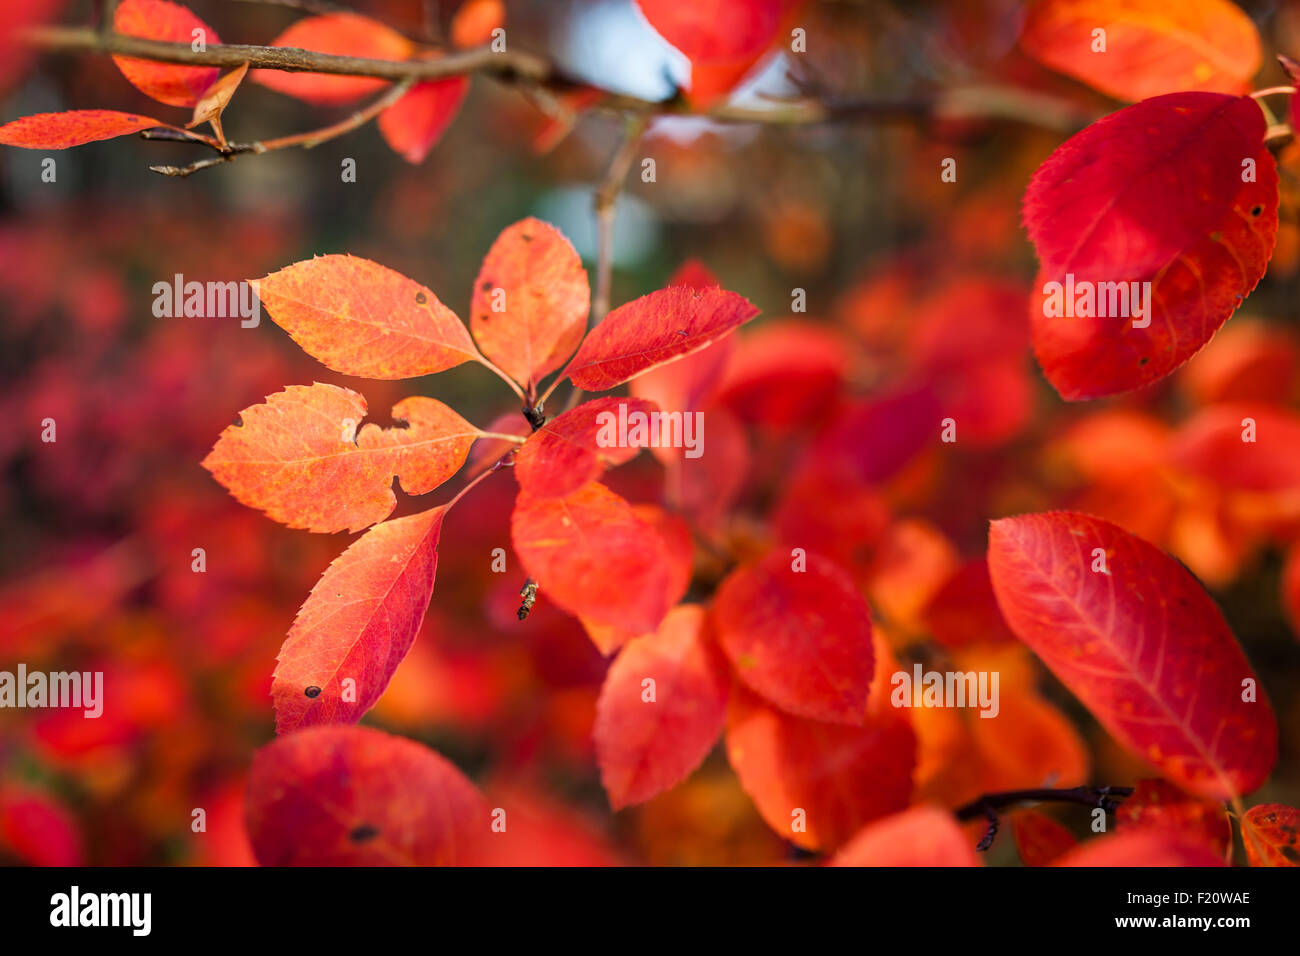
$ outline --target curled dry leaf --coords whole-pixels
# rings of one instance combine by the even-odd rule
[[[367,409],[365,398],[349,389],[318,383],[308,386],[292,386],[269,397],[266,403],[243,409],[238,423],[225,429],[202,465],[240,501],[291,527],[320,532],[357,531],[389,516],[397,503],[391,485],[397,475],[406,494],[420,495],[432,490],[457,473],[479,432],[442,402],[419,396],[406,399],[393,408],[392,418],[408,426],[385,429],[373,424],[361,425]]]
[[[205,122],[210,122],[220,142],[224,145],[226,141],[220,120],[222,114],[247,73],[249,63],[246,63],[224,75],[208,88],[195,106],[193,116],[186,128],[191,129]]]
[[[283,737],[257,751],[246,787],[245,821],[258,862],[265,866],[411,865],[418,866],[471,864],[490,824],[488,809],[477,789],[445,758],[420,744],[366,727],[320,727]]]
[[[435,373],[480,357],[462,321],[424,286],[376,262],[348,255],[327,255],[299,262],[251,283],[269,314],[306,352],[331,369],[344,374],[377,379],[403,379]]]
[[[301,608],[280,651],[272,687],[278,734],[317,724],[355,723],[378,699],[414,641],[429,605],[435,580],[438,541],[446,508],[442,507],[379,524],[358,539],[331,564]]]

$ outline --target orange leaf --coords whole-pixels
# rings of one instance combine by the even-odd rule
[[[1167,781],[1159,779],[1143,779],[1138,784],[1133,793],[1123,801],[1116,813],[1117,831],[1125,831],[1139,829],[1163,829],[1180,835],[1187,840],[1201,843],[1222,858],[1227,859],[1232,845],[1231,821],[1222,805],[1193,797]]]
[[[667,595],[672,572],[666,544],[657,529],[636,514],[628,502],[596,481],[563,498],[537,498],[521,489],[512,517],[511,531],[514,548],[531,577],[537,579],[549,598],[567,611],[597,625],[612,625],[637,635],[655,631],[668,609]]]
[[[1300,810],[1282,804],[1265,804],[1251,808],[1242,818],[1241,822],[1243,843],[1250,866],[1300,866]]]
[[[554,226],[531,217],[507,227],[498,237],[484,259],[474,284],[470,326],[485,355],[520,384],[531,384],[558,368],[577,348],[585,332],[590,300],[589,284],[579,256],[567,239]]]
[[[457,114],[469,89],[469,80],[458,75],[447,79],[422,82],[415,85],[394,104],[383,111],[377,121],[380,133],[391,148],[404,159],[413,164],[420,164],[440,139]]]
[[[359,538],[331,564],[301,608],[279,654],[272,687],[278,733],[285,734],[306,726],[356,722],[378,699],[417,636],[432,594],[437,564],[437,547],[446,507],[381,523]]]
[[[1231,0],[1179,0],[1175,4],[1156,0],[1040,0],[1030,6],[1020,41],[1026,53],[1045,65],[1080,80],[1117,99],[1138,100],[1165,93],[1194,90],[1242,94],[1261,65],[1261,43],[1253,21]],[[1104,30],[1104,50],[1096,48],[1098,30]]]
[[[578,387],[592,392],[612,388],[657,366],[697,351],[729,333],[758,314],[758,309],[737,294],[714,288],[700,290],[681,286],[675,286],[651,293],[615,309],[589,334],[570,363],[568,376]]]
[[[391,488],[394,476],[399,476],[404,492],[415,495],[428,493],[460,469],[479,431],[441,402],[420,396],[405,399],[392,409],[392,418],[409,426],[383,429],[373,424],[360,425],[367,408],[364,397],[348,389],[319,383],[308,386],[293,386],[268,397],[267,403],[252,406],[240,412],[240,423],[226,428],[203,464],[238,500],[291,527],[320,532],[357,531],[389,516],[397,503]]]
[[[975,867],[980,863],[966,835],[951,814],[936,807],[918,806],[871,823],[851,839],[829,863],[834,866],[887,867]]]
[[[872,714],[864,726],[825,723],[793,717],[769,705],[738,683],[733,689],[727,720],[726,745],[731,765],[765,821],[779,835],[808,850],[833,850],[846,842],[868,822],[906,808],[911,790],[911,775],[915,759],[915,739],[910,726],[899,710],[886,707]]]
[[[447,759],[417,743],[364,727],[318,727],[278,739],[256,752],[246,790],[246,821],[257,861],[266,866],[305,865],[452,865],[472,862],[474,849],[489,826],[488,809],[477,789]]]
[[[1110,523],[1069,511],[1000,519],[992,523],[988,555],[994,590],[1009,627],[1033,650],[1121,744],[1185,788],[1215,800],[1253,791],[1267,778],[1277,758],[1277,725],[1265,696],[1243,700],[1245,680],[1258,681],[1217,606],[1190,572],[1157,548]]]
[[[55,113],[36,114],[13,121],[0,127],[0,144],[32,149],[57,150],[81,145],[91,142],[109,139],[151,128],[160,127],[174,129],[171,125],[159,120],[134,114],[104,110],[75,110]]]
[[[163,0],[121,0],[114,12],[113,26],[117,33],[140,38],[191,45],[198,39],[206,46],[221,44],[218,35],[186,7]],[[193,108],[221,73],[217,67],[184,66],[114,55],[113,60],[128,81],[147,96],[169,105]]]
[[[452,45],[460,49],[489,44],[494,30],[505,27],[505,10],[503,0],[465,0],[456,11],[452,18],[450,34]]]
[[[625,421],[638,412],[646,416],[659,413],[652,403],[638,399],[603,397],[582,404],[562,414],[529,436],[519,449],[515,464],[515,474],[522,489],[537,498],[565,497],[587,483],[600,477],[604,470],[629,461],[641,450],[639,445],[619,442],[617,425],[620,419]]]
[[[326,54],[393,61],[408,60],[415,51],[415,46],[410,40],[388,27],[370,18],[355,13],[335,13],[305,18],[294,23],[271,42],[270,46],[299,48]],[[387,87],[387,81],[369,77],[281,71],[258,69],[253,72],[254,80],[265,87],[316,105],[333,106],[346,104]]]
[[[793,714],[812,719],[859,725],[866,719],[866,704],[875,666],[870,611],[851,579],[834,562],[813,553],[793,560],[789,551],[778,549],[758,563],[732,572],[719,587],[712,607],[719,641],[742,681],[772,703]],[[791,567],[794,560],[806,561],[806,568]]]
[[[656,633],[636,638],[624,646],[606,674],[598,705],[594,736],[602,781],[615,811],[647,800],[684,780],[701,762],[716,742],[724,725],[731,681],[727,666],[708,633],[706,612],[696,605],[675,607],[664,619]],[[644,680],[654,680],[654,697],[647,701]]]
[[[403,379],[435,373],[480,357],[462,321],[424,286],[375,262],[348,255],[327,255],[299,262],[251,283],[269,314],[304,350],[331,369],[344,374],[377,379]]]
[[[1057,860],[1054,865],[1065,867],[1220,867],[1225,865],[1223,860],[1201,844],[1186,841],[1167,831],[1141,830],[1127,833],[1116,833],[1080,845]]]
[[[248,63],[244,64],[224,75],[209,87],[195,106],[192,121],[185,127],[191,129],[205,122],[211,122],[221,141],[225,142],[220,123],[221,116],[248,71]]]
[[[1046,785],[1068,787],[1082,784],[1087,780],[1089,761],[1086,745],[1073,725],[1061,712],[1031,689],[1002,686],[997,698],[999,710],[995,717],[974,716],[966,723],[981,763],[982,790],[989,791],[1027,789]]]

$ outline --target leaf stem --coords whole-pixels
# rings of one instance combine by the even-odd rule
[[[989,827],[984,837],[977,846],[977,850],[986,851],[991,846],[999,828],[999,811],[1015,804],[1030,802],[1056,802],[1071,803],[1114,812],[1118,805],[1117,800],[1132,795],[1133,787],[1104,786],[1100,787],[1080,786],[1075,788],[1061,789],[1044,788],[1008,791],[986,794],[959,808],[955,813],[958,820],[964,822],[982,817],[988,820]]]

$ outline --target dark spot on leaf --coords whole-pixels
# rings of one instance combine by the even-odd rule
[[[313,699],[319,696],[322,691],[320,687],[313,685],[307,687],[304,692],[307,697]]]
[[[1263,206],[1258,204],[1252,208],[1251,213],[1252,217],[1257,217],[1261,215],[1263,211]]]
[[[241,415],[237,414],[233,421],[233,427],[243,427],[243,421]]]
[[[1294,863],[1300,863],[1300,853],[1294,846],[1282,846],[1280,850],[1281,855]]]
[[[486,280],[480,285],[480,290],[486,292],[490,291],[493,287],[493,284],[491,280]]]
[[[424,292],[417,292],[415,297],[416,303],[422,305],[427,302],[427,297]]]
[[[350,832],[349,837],[354,843],[360,843],[368,841],[377,837],[379,833],[378,829],[371,825],[367,824],[361,824],[356,827]]]
[[[1149,363],[1150,360],[1149,357],[1142,357],[1139,361],[1139,367],[1144,366]]]
[[[531,242],[534,238],[531,234],[525,233],[521,233],[521,237],[522,241],[527,242]]]
[[[684,329],[680,329],[676,331],[678,335],[684,337],[688,336],[688,331]]]

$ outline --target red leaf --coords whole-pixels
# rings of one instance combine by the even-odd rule
[[[0,127],[0,144],[32,149],[63,149],[101,140],[105,140],[156,127],[175,128],[160,120],[128,113],[104,110],[77,110],[65,112],[37,114],[16,120]]]
[[[1282,804],[1264,804],[1252,808],[1243,815],[1241,822],[1243,843],[1250,866],[1300,866],[1300,810]]]
[[[1230,820],[1222,805],[1193,797],[1166,781],[1158,779],[1142,779],[1133,793],[1123,801],[1116,813],[1117,830],[1121,832],[1139,829],[1165,830],[1192,842],[1197,842],[1208,848],[1222,859],[1230,859],[1232,832]]]
[[[416,47],[410,40],[388,27],[362,15],[351,13],[337,13],[305,18],[294,23],[271,42],[270,46],[299,48],[326,54],[395,61],[402,61],[411,57]],[[333,106],[346,104],[385,88],[388,81],[368,77],[280,71],[260,69],[253,71],[253,80],[270,89],[318,105]]]
[[[707,457],[687,458],[684,449],[652,449],[657,458],[665,464],[664,494],[667,500],[701,528],[713,530],[729,511],[743,489],[750,472],[750,451],[746,432],[739,422],[723,408],[715,405],[703,413],[707,428],[700,427],[700,447],[704,448],[702,436],[708,433]]]
[[[1230,0],[1180,0],[1176,3],[1138,2],[1131,0],[1042,0],[1029,6],[1020,42],[1026,53],[1044,64],[1119,99],[1136,100],[1165,93],[1190,90],[1243,93],[1260,66],[1261,54],[1259,34],[1250,18]],[[1105,50],[1094,49],[1098,28],[1105,31]]]
[[[467,77],[457,76],[446,79],[422,82],[415,85],[392,106],[383,111],[378,120],[378,127],[387,144],[399,155],[412,164],[420,164],[440,139],[459,111],[470,86]]]
[[[797,716],[860,726],[866,718],[866,704],[875,665],[869,609],[851,579],[834,562],[815,554],[806,554],[806,570],[794,570],[791,552],[778,549],[758,563],[733,572],[720,585],[712,608],[719,641],[742,681],[771,702]]]
[[[1054,865],[1065,867],[1220,867],[1225,865],[1224,861],[1201,844],[1185,841],[1169,831],[1142,831],[1118,833],[1087,842],[1061,857]]]
[[[1286,409],[1257,403],[1231,403],[1204,409],[1177,430],[1169,452],[1169,461],[1179,468],[1229,490],[1265,493],[1300,491],[1300,456],[1296,452],[1300,445],[1300,416]]]
[[[535,382],[556,369],[576,350],[585,333],[590,301],[589,283],[579,256],[567,239],[552,225],[530,217],[506,228],[492,245],[475,280],[471,310],[471,328],[485,355],[516,381],[526,385]]]
[[[1020,859],[1025,866],[1038,867],[1051,865],[1077,845],[1077,841],[1068,829],[1054,819],[1039,811],[1033,810],[1023,810],[1012,814],[1011,819],[1013,836]]]
[[[953,649],[973,644],[1010,642],[1015,640],[1004,619],[995,599],[986,559],[981,557],[967,562],[954,573],[931,600],[925,612],[926,623],[933,637],[940,643]]]
[[[865,823],[906,808],[911,790],[911,775],[915,761],[915,736],[901,711],[885,706],[872,714],[865,726],[857,727],[795,718],[765,703],[738,683],[733,689],[727,720],[726,743],[729,760],[747,794],[753,799],[762,817],[777,834],[808,850],[833,850],[848,841]]]
[[[784,428],[814,420],[833,408],[843,384],[850,347],[842,334],[820,322],[788,319],[770,322],[739,339],[718,392],[718,400],[743,421],[775,428]]]
[[[1243,681],[1257,679],[1217,606],[1188,571],[1155,547],[1108,522],[1067,511],[994,520],[990,532],[989,567],[997,600],[1010,627],[1123,745],[1189,791],[1217,800],[1252,791],[1265,781],[1277,757],[1277,729],[1273,711],[1260,690],[1258,702],[1243,702]],[[1105,572],[1092,570],[1099,558],[1094,548],[1104,552]]]
[[[521,489],[513,512],[511,530],[514,549],[530,575],[560,607],[595,624],[614,626],[637,635],[654,631],[670,607],[666,599],[672,572],[664,538],[623,499],[597,482],[591,482],[565,498],[537,498]]]
[[[448,760],[416,742],[360,727],[320,727],[283,737],[260,749],[254,758],[246,792],[246,823],[258,862],[265,866],[414,865],[455,865],[474,861],[473,853],[490,824],[488,809],[476,788]]]
[[[1067,401],[1081,400],[1136,389],[1170,374],[1207,342],[1263,276],[1276,239],[1278,199],[1276,166],[1264,142],[1266,122],[1256,101],[1213,93],[1177,93],[1145,100],[1102,119],[1064,143],[1037,171],[1024,197],[1024,223],[1042,264],[1030,308],[1034,350],[1048,380]],[[1131,296],[1133,283],[1150,282],[1150,314],[1143,318],[1048,315],[1054,297],[1077,312],[1088,306],[1080,297],[1090,290],[1112,313],[1124,311],[1123,300],[1098,283],[1122,283]],[[1247,159],[1255,162],[1255,181],[1243,182]]]
[[[283,734],[309,725],[356,722],[378,699],[417,636],[432,595],[437,564],[437,546],[446,507],[441,507],[379,524],[360,537],[331,564],[301,608],[279,654],[272,689],[277,719],[277,732]]]
[[[619,422],[629,420],[634,413],[659,415],[653,403],[637,399],[602,397],[582,404],[562,414],[529,436],[518,452],[514,472],[522,489],[537,498],[565,497],[601,475],[604,470],[632,460],[643,446],[629,443],[619,444]],[[626,437],[635,438],[629,429]]]
[[[463,323],[424,286],[380,264],[348,255],[326,255],[296,263],[252,283],[267,312],[304,350],[331,369],[344,374],[377,379],[403,379],[435,373],[480,357]]]
[[[972,867],[981,865],[968,838],[951,814],[936,807],[918,806],[869,824],[849,841],[829,863],[834,866],[883,867]]]
[[[656,505],[640,504],[632,506],[633,513],[646,522],[660,534],[665,547],[668,569],[665,605],[671,608],[681,600],[688,590],[692,578],[694,563],[694,543],[689,526],[679,517]],[[603,655],[608,656],[631,639],[646,635],[616,625],[600,624],[585,618],[581,622],[592,641]]]
[[[66,867],[85,865],[85,856],[77,820],[64,805],[48,794],[15,785],[0,786],[0,847],[25,865]]]
[[[681,782],[699,765],[718,739],[724,725],[731,680],[727,666],[708,633],[706,611],[695,605],[683,605],[668,613],[655,634],[635,638],[622,649],[606,675],[597,708],[594,736],[603,785],[615,810],[645,801]],[[654,700],[646,701],[643,680],[654,680]]]
[[[200,38],[206,46],[221,44],[218,35],[186,7],[166,0],[121,0],[114,11],[113,26],[117,33],[151,40],[192,44]],[[179,107],[194,107],[207,89],[217,80],[220,72],[216,67],[183,66],[114,55],[113,60],[128,81],[146,95],[160,102]]]
[[[590,391],[606,391],[657,366],[700,350],[758,314],[758,309],[737,294],[719,289],[700,290],[677,286],[654,292],[617,308],[589,333],[569,365],[568,377],[580,388]]]
[[[372,424],[361,426],[367,407],[363,395],[334,385],[316,383],[310,386],[291,386],[240,412],[239,423],[225,429],[203,464],[236,499],[289,526],[318,532],[357,531],[389,516],[397,504],[391,483],[399,475],[403,491],[412,495],[426,494],[453,476],[463,463],[479,432],[445,404],[423,396],[407,398],[393,408],[392,418],[409,426],[384,429]]]

